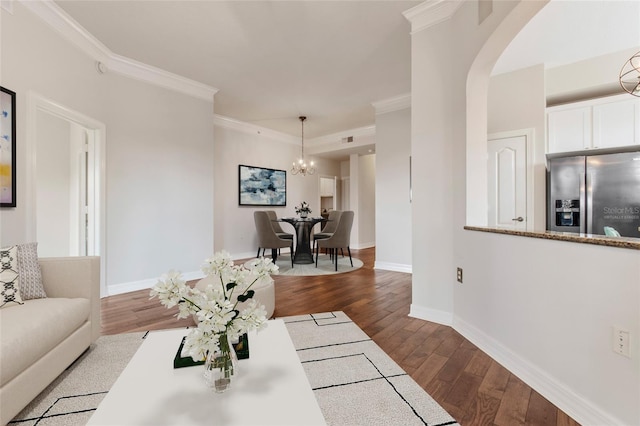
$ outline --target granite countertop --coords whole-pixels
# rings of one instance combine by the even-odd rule
[[[489,227],[465,226],[465,230],[477,231],[495,233],[518,236],[544,239],[565,241],[614,247],[640,250],[640,238],[620,237],[610,237],[602,235],[568,233],[548,231],[520,231],[497,228]]]

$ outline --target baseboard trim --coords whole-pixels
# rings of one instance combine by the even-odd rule
[[[146,289],[151,289],[157,282],[159,278],[151,278],[142,280],[110,285],[107,288],[107,292],[106,296],[111,296]],[[187,281],[202,279],[204,275],[202,271],[193,271],[191,272],[183,273],[183,278]],[[242,259],[248,259],[255,258],[257,251],[251,252],[231,254],[231,258],[235,261]],[[289,253],[289,248],[281,249],[281,253]],[[270,250],[267,250],[268,257],[270,258]]]
[[[388,262],[375,261],[374,265],[374,269],[386,270],[391,271],[397,272],[412,273],[412,265],[401,264]]]
[[[453,314],[448,312],[422,307],[411,303],[409,315],[411,317],[420,319],[448,326],[451,326],[453,321]]]
[[[146,289],[150,289],[158,282],[158,278],[151,279],[148,279],[112,285],[107,286],[107,296],[111,296]],[[202,279],[205,275],[200,271],[194,271],[181,274],[186,281]]]
[[[368,248],[375,247],[375,240],[374,242],[360,243],[354,245],[350,248],[357,249],[364,249]]]
[[[577,394],[564,384],[553,377],[543,370],[525,360],[485,333],[458,317],[454,317],[453,328],[488,355],[526,383],[580,424],[602,425],[607,424],[625,424],[621,420],[597,408],[594,403],[585,399]]]

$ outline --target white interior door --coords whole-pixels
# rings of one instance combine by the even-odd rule
[[[527,227],[527,139],[525,135],[495,139],[490,139],[488,143],[488,193],[489,200],[488,226],[525,231]]]
[[[95,245],[96,237],[95,202],[96,191],[95,166],[95,131],[71,123],[72,133],[71,167],[70,192],[71,196],[70,217],[70,255],[87,256],[98,255]]]

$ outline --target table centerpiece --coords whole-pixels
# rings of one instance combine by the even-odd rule
[[[206,260],[202,268],[203,273],[214,278],[204,290],[188,286],[180,273],[172,270],[162,276],[150,292],[151,298],[157,297],[163,306],[169,308],[178,307],[177,319],[193,316],[197,323],[197,327],[191,330],[186,338],[183,351],[195,361],[205,360],[205,371],[204,375],[206,383],[217,392],[223,392],[231,386],[232,378],[237,372],[237,358],[233,346],[242,335],[252,330],[259,330],[266,326],[266,312],[264,307],[252,298],[256,292],[250,288],[263,279],[270,279],[270,274],[277,273],[278,267],[268,258],[255,259],[243,265],[234,265],[229,253],[221,251]],[[238,304],[249,301],[242,310],[238,309]]]
[[[309,204],[305,201],[304,201],[299,205],[301,206],[295,206],[295,210],[298,215],[302,218],[306,218],[312,211],[309,206]]]

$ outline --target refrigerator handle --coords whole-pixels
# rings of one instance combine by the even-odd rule
[[[580,229],[580,233],[587,233],[587,220],[586,216],[587,216],[585,208],[587,206],[586,202],[587,198],[587,192],[589,185],[588,181],[585,188],[585,181],[589,180],[589,176],[584,173],[580,173]]]
[[[586,232],[589,234],[593,234],[593,187],[592,189],[593,181],[593,177],[592,173],[586,173],[586,189],[585,193],[586,197],[586,217]]]

